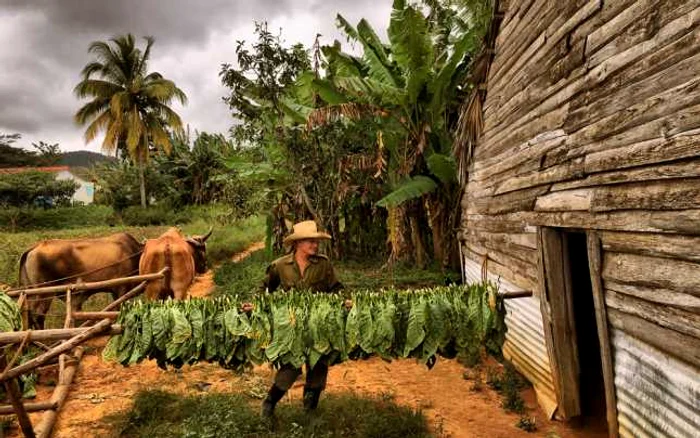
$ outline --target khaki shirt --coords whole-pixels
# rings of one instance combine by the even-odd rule
[[[325,255],[318,254],[310,257],[308,265],[305,270],[302,278],[299,267],[294,258],[294,253],[291,253],[275,260],[268,266],[265,279],[263,282],[263,288],[270,292],[274,292],[280,286],[283,290],[296,289],[309,289],[316,292],[335,292],[344,287],[338,280],[331,263]]]

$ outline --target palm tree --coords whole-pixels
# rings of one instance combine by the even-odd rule
[[[182,123],[180,117],[169,105],[175,99],[185,104],[187,100],[186,95],[171,81],[166,79],[158,72],[148,72],[148,63],[154,38],[145,37],[146,46],[143,51],[136,47],[135,38],[130,34],[113,38],[109,42],[95,41],[91,43],[88,50],[96,58],[82,69],[82,81],[75,86],[74,93],[80,98],[92,99],[79,109],[74,120],[81,126],[88,125],[85,134],[86,143],[92,141],[102,132],[106,132],[102,147],[107,152],[124,151],[139,167],[141,204],[146,207],[146,197],[144,169],[149,157],[149,146],[169,151],[171,147],[169,131],[182,132]]]

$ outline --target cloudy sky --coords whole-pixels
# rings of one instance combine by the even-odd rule
[[[90,42],[130,32],[138,37],[150,35],[156,38],[149,70],[160,72],[184,90],[189,99],[188,105],[182,108],[176,106],[185,123],[194,129],[225,133],[234,121],[221,98],[227,93],[217,77],[222,63],[235,63],[234,49],[237,40],[253,39],[254,21],[267,20],[270,30],[282,29],[283,39],[290,44],[300,42],[310,47],[317,33],[323,34],[322,44],[342,38],[335,27],[335,17],[338,12],[354,24],[364,17],[382,34],[388,22],[392,0],[71,0],[0,0],[0,90],[0,133],[20,133],[23,137],[14,145],[31,148],[31,142],[59,143],[63,151],[87,149],[99,152],[101,144],[97,141],[86,145],[83,138],[83,130],[72,122],[72,116],[82,104],[72,93],[82,68],[90,59],[86,49]]]

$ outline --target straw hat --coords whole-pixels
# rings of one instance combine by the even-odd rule
[[[293,232],[284,239],[284,244],[288,244],[294,241],[305,239],[331,239],[330,235],[324,232],[318,231],[315,221],[310,220],[297,223],[293,227]]]

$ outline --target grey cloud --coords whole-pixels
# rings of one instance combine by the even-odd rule
[[[391,0],[324,1],[316,0],[124,0],[120,1],[94,0],[1,0],[0,5],[0,37],[10,42],[0,47],[0,132],[19,132],[23,134],[22,145],[28,146],[30,140],[60,141],[63,148],[69,150],[85,148],[82,138],[83,129],[72,124],[72,116],[82,103],[73,96],[72,91],[79,78],[80,71],[90,58],[86,48],[90,42],[129,32],[136,36],[151,35],[157,39],[152,54],[151,68],[174,80],[189,96],[189,106],[177,109],[192,129],[226,132],[233,122],[228,110],[220,99],[227,93],[218,76],[221,64],[235,62],[234,47],[238,39],[253,40],[252,21],[282,22],[284,39],[289,43],[300,42],[310,46],[317,31],[323,35],[322,44],[339,37],[334,21],[336,13],[340,12],[353,23],[366,16],[382,36],[391,6]],[[97,142],[88,146],[94,150],[100,149]]]

